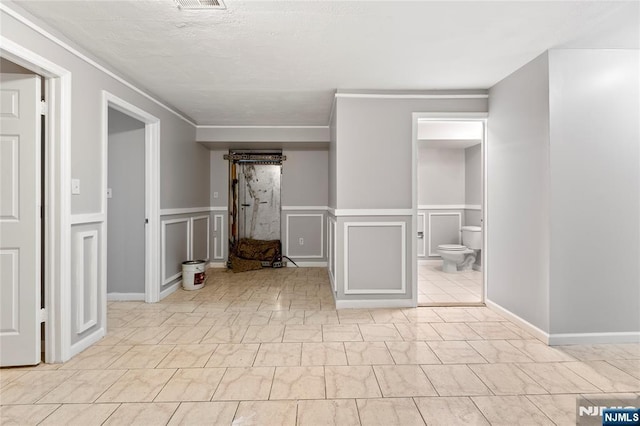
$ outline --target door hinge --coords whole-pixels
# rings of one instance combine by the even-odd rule
[[[41,310],[40,308],[40,322],[42,323],[47,322],[47,316],[48,316],[46,308],[42,308]]]
[[[48,105],[46,101],[41,101],[41,115],[45,115],[45,117],[48,113]]]

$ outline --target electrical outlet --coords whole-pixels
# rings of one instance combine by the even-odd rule
[[[76,195],[80,194],[80,180],[78,179],[72,179],[71,182],[71,191],[72,195]]]
[[[304,245],[304,238],[300,237],[299,240],[299,245],[302,245],[300,246]]]
[[[107,199],[111,199],[112,197],[112,188],[107,188],[107,192],[106,195]]]
[[[216,199],[218,199],[219,195],[219,194],[218,192],[214,192],[213,194],[213,198]]]

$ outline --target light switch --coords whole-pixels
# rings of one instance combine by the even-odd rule
[[[304,240],[301,236],[299,239],[299,245],[302,245],[300,246],[304,245]]]
[[[216,199],[219,197],[219,193],[218,192],[214,192],[213,194],[213,198]]]
[[[111,199],[112,197],[112,188],[107,188],[107,190],[106,195],[107,199]]]
[[[79,195],[80,193],[80,180],[78,179],[72,179],[71,182],[71,193],[74,195]]]

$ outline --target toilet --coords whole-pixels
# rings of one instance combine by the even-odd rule
[[[452,244],[445,244],[437,246],[437,252],[443,260],[443,264],[442,268],[444,272],[452,273],[471,269],[476,259],[477,253],[482,247],[482,236],[481,227],[477,226],[464,226],[461,228],[462,238],[462,245]]]

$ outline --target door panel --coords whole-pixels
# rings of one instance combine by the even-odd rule
[[[263,240],[280,240],[281,236],[280,230],[281,194],[281,166],[277,165],[253,164],[243,164],[238,176],[239,182],[239,204],[240,208],[239,219],[239,237]]]
[[[0,238],[0,362],[0,366],[33,365],[40,363],[40,257],[40,101],[40,77],[34,75],[2,74],[0,78]]]

